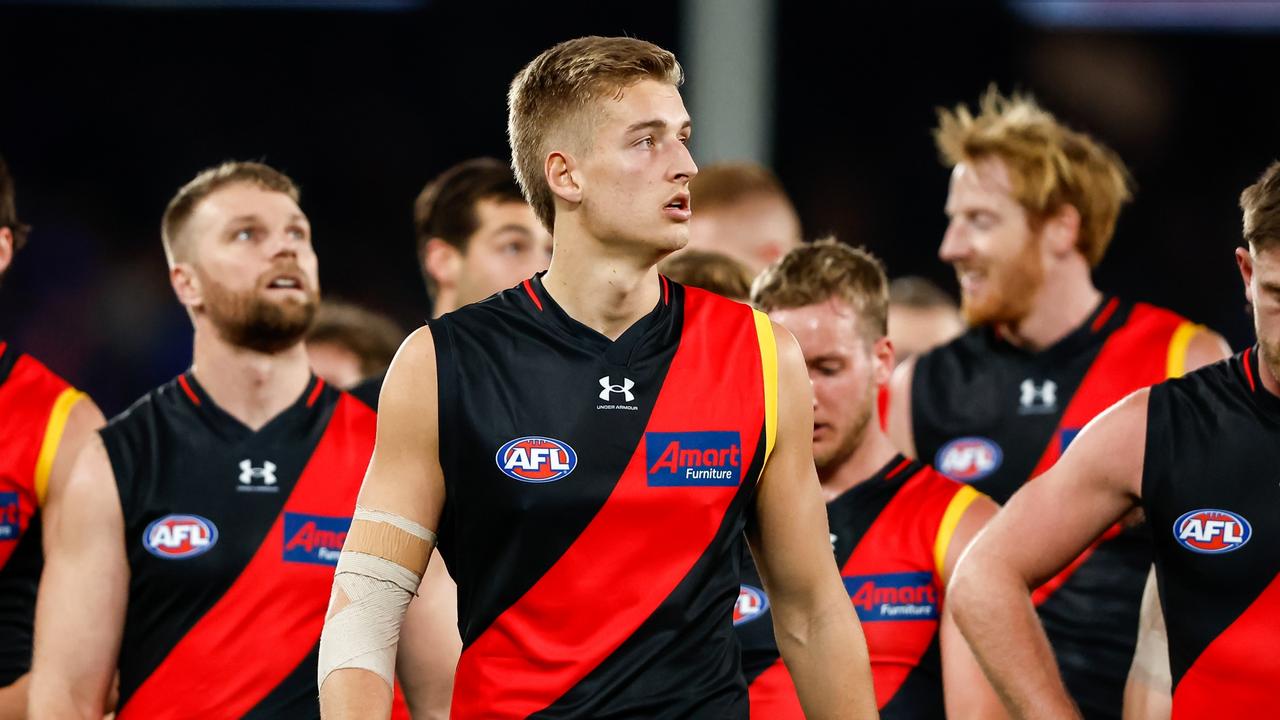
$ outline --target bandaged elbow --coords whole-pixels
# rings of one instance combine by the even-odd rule
[[[320,643],[318,669],[318,686],[333,672],[342,669],[363,669],[379,675],[389,686],[393,686],[396,648],[407,605],[416,593],[436,538],[434,533],[412,521],[394,514],[357,508],[336,569],[332,596]]]

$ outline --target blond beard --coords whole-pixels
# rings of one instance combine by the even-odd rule
[[[877,397],[875,390],[877,386],[874,381],[869,384],[868,393],[869,397],[850,430],[831,451],[821,455],[815,454],[815,466],[821,472],[834,470],[844,463],[862,445],[873,414]]]

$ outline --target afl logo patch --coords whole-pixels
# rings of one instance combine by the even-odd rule
[[[1176,539],[1183,547],[1196,553],[1209,554],[1219,554],[1234,551],[1244,546],[1251,538],[1251,527],[1249,522],[1239,514],[1228,511],[1215,509],[1200,509],[1183,514],[1174,523],[1173,532]]]
[[[150,523],[144,532],[143,541],[144,546],[151,554],[164,559],[183,559],[200,555],[211,549],[217,543],[218,533],[216,526],[206,518],[194,515],[170,514]]]
[[[733,610],[733,625],[737,626],[754,620],[768,610],[769,604],[767,597],[764,592],[760,589],[745,584],[740,586],[740,593]]]
[[[938,471],[954,480],[967,483],[983,479],[999,469],[1002,463],[1003,455],[1001,448],[989,439],[974,436],[955,439],[943,446],[938,452],[935,459],[935,466]]]
[[[509,441],[500,448],[495,457],[496,463],[501,471],[510,477],[525,483],[548,483],[564,478],[576,468],[577,458],[575,451],[566,443],[555,439],[537,436],[528,436]]]

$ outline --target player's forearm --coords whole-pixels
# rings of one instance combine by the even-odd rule
[[[1078,719],[1080,715],[1065,689],[1050,647],[1030,598],[1030,591],[1025,582],[983,557],[970,557],[959,567],[948,591],[948,600],[959,628],[1010,714],[1015,718]]]
[[[0,688],[0,720],[23,720],[26,716],[26,711],[28,700],[29,675],[24,674],[10,685]]]
[[[32,674],[27,708],[29,720],[101,720],[110,690],[109,683],[103,683],[87,675],[78,680],[62,673],[51,673],[38,666]]]
[[[347,668],[333,671],[325,680],[320,690],[321,713],[323,720],[363,720],[371,718],[389,718],[392,706],[392,691],[385,681],[376,674],[360,669]]]
[[[806,718],[876,718],[877,710],[865,639],[845,593],[841,589],[816,602],[787,607],[793,603],[776,602],[774,606],[775,630],[779,649],[795,684]]]

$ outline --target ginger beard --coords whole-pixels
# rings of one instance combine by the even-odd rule
[[[975,294],[965,291],[962,282],[961,301],[961,312],[964,319],[970,326],[981,326],[1003,323],[1016,324],[1030,313],[1036,295],[1044,282],[1044,270],[1040,260],[1038,239],[1033,235],[1029,235],[1022,247],[1012,258],[971,262],[956,266],[957,275],[976,269],[982,270],[988,277],[982,292]]]
[[[307,283],[305,274],[296,263],[281,263],[259,276],[252,289],[247,291],[233,290],[202,271],[199,267],[194,268],[204,288],[204,301],[201,307],[221,338],[232,345],[267,354],[280,352],[301,341],[312,325],[318,306],[318,290]],[[284,272],[301,279],[300,292],[284,292],[268,289],[268,284]],[[268,293],[280,292],[283,297],[274,300]]]

